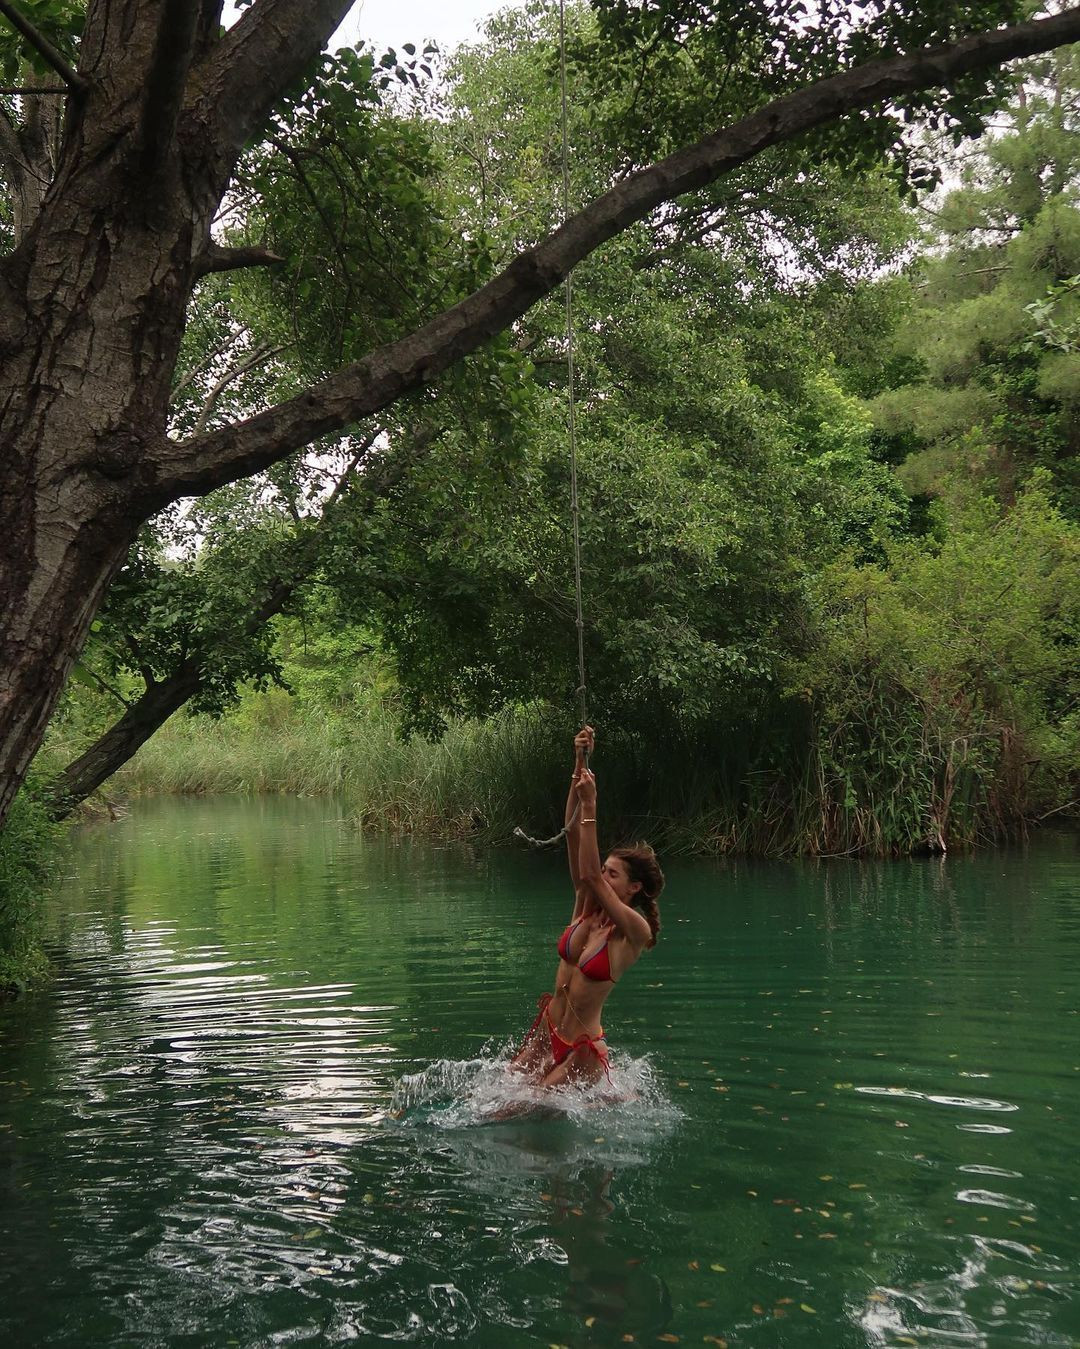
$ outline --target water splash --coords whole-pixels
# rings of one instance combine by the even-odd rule
[[[674,1124],[681,1114],[668,1098],[648,1058],[622,1057],[611,1065],[610,1077],[593,1084],[574,1084],[551,1088],[539,1087],[509,1067],[509,1055],[505,1046],[487,1048],[479,1057],[467,1060],[440,1059],[419,1072],[401,1077],[394,1090],[390,1114],[399,1119],[449,1130],[526,1118],[556,1117],[597,1126],[603,1117],[617,1111],[622,1120],[629,1116],[652,1127]]]

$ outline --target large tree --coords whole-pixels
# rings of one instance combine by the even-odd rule
[[[810,15],[799,0],[701,5],[600,3],[608,52],[695,53],[719,81],[748,44],[757,52],[756,77],[737,80],[742,116],[645,169],[631,155],[615,184],[553,233],[523,250],[490,282],[407,333],[255,416],[179,439],[168,435],[170,392],[192,290],[210,272],[268,262],[265,249],[223,247],[212,230],[245,147],[265,132],[277,101],[300,81],[318,78],[317,57],[348,9],[350,0],[255,0],[228,31],[221,28],[222,0],[89,0],[68,56],[56,32],[50,41],[11,0],[2,0],[0,13],[16,25],[24,50],[64,94],[36,90],[0,119],[0,156],[11,191],[12,248],[0,265],[0,348],[4,354],[0,434],[0,822],[16,793],[105,591],[143,522],[173,499],[206,492],[271,465],[316,438],[348,427],[429,381],[513,323],[597,246],[663,204],[732,172],[761,152],[824,128],[839,128],[808,153],[852,153],[893,144],[903,115],[946,116],[967,129],[986,107],[987,74],[1006,62],[1080,39],[1080,9],[1003,27],[1026,10],[1022,4],[820,3]],[[27,12],[60,20],[78,7],[56,0]],[[43,99],[64,98],[63,116],[43,116]],[[730,109],[703,89],[701,114]]]

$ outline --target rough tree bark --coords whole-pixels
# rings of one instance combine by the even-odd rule
[[[262,128],[275,100],[313,61],[349,7],[348,0],[258,0],[219,38],[221,0],[90,0],[59,145],[36,211],[30,192],[17,246],[0,267],[0,825],[22,780],[109,581],[143,521],[172,499],[205,491],[266,467],[321,435],[340,430],[425,383],[518,318],[595,248],[664,202],[708,183],[766,148],[854,111],[918,89],[946,86],[967,73],[1080,40],[1080,8],[907,57],[868,64],[791,94],[624,181],[515,260],[492,282],[412,335],[368,355],[297,397],[239,424],[176,444],[166,433],[170,383],[193,283],[199,275],[225,264],[210,239],[210,227],[242,148]],[[0,131],[0,164],[25,192],[15,141],[10,125]]]

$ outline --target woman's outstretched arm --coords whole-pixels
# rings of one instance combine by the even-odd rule
[[[603,908],[616,930],[637,947],[647,945],[653,936],[648,922],[642,914],[621,900],[605,878],[598,848],[597,833],[597,798],[595,777],[588,768],[583,768],[577,776],[576,793],[581,806],[578,817],[579,841],[578,873],[580,886],[591,894],[599,907]]]

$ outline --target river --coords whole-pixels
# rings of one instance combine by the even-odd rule
[[[1062,833],[1012,853],[880,864],[671,861],[660,940],[615,989],[604,1020],[619,1080],[636,1098],[616,1107],[573,1098],[555,1116],[487,1123],[481,1105],[505,1080],[500,1060],[527,1026],[556,966],[554,946],[571,906],[561,857],[520,851],[485,852],[359,835],[332,802],[273,798],[141,801],[120,823],[80,828],[48,924],[58,977],[43,994],[0,1008],[0,1343],[15,1346],[314,1346],[391,1341],[495,1347],[664,1344],[875,1349],[886,1346],[1077,1346],[1080,1342],[1080,841]]]

